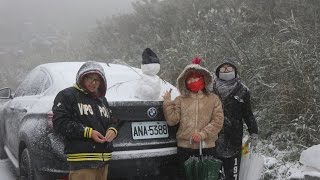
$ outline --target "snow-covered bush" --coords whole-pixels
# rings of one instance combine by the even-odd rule
[[[319,63],[319,50],[320,22],[319,17],[320,2],[303,0],[286,1],[242,0],[172,0],[168,1],[150,0],[144,0],[135,2],[133,14],[120,15],[99,23],[97,29],[90,36],[91,42],[87,52],[90,59],[105,57],[108,59],[119,58],[132,65],[138,66],[142,50],[146,47],[153,47],[161,60],[161,67],[160,76],[173,83],[184,66],[190,63],[190,59],[195,56],[200,56],[204,58],[204,66],[213,71],[218,63],[226,56],[236,58],[240,71],[240,75],[251,90],[254,109],[259,122],[261,132],[260,137],[267,140],[274,141],[276,147],[283,150],[294,146],[299,148],[299,153],[303,149],[319,142],[319,126],[317,122],[320,117],[319,107],[320,93],[320,84],[318,76],[320,72]],[[292,154],[288,160],[298,159],[298,155]],[[270,138],[275,133],[275,139]]]

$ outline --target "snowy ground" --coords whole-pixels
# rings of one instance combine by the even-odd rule
[[[3,180],[13,180],[17,179],[16,177],[16,173],[15,173],[13,165],[12,165],[8,159],[3,159],[5,160],[0,160],[0,179]]]
[[[264,169],[260,179],[263,180],[320,180],[320,155],[319,157],[320,149],[320,145],[313,146],[313,147],[306,150],[301,154],[299,153],[300,157],[300,161],[287,161],[293,153],[297,151],[296,149],[281,151],[271,144],[267,145],[259,144],[258,151],[263,154],[264,158]],[[272,153],[269,152],[272,150]]]
[[[8,159],[3,159],[5,160],[0,160],[0,180],[15,180],[18,178],[16,178],[17,176],[14,170],[13,166]],[[279,167],[281,170],[277,173],[282,173],[286,172],[291,171],[292,174],[295,174],[294,177],[303,177],[299,170],[296,169],[294,165],[289,165],[287,166],[291,166],[291,168],[285,167]],[[274,165],[276,162],[276,160],[272,158],[267,158],[265,162],[266,167]],[[274,175],[270,177],[270,173],[276,173],[274,172],[264,172],[265,176],[268,176],[267,173],[271,179],[275,179],[279,180],[283,179],[283,175],[281,178],[280,174],[277,178],[276,176],[278,175],[272,174]],[[266,177],[265,177],[261,179],[270,179]],[[269,171],[267,170],[265,169],[265,171]]]
[[[268,179],[273,180],[294,179],[303,179],[304,173],[301,172],[299,165],[295,164],[290,164],[282,165],[278,166],[278,170],[277,172],[273,172],[269,169],[268,171],[268,167],[273,166],[275,166],[277,160],[274,158],[266,158],[265,161],[265,167],[264,171],[265,171],[262,176],[261,179],[265,180]],[[5,160],[0,160],[0,180],[16,180],[17,176],[14,170],[13,166],[8,159],[3,159]],[[316,174],[308,173],[309,174],[320,178],[320,174]]]

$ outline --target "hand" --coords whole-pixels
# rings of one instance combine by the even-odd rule
[[[258,141],[258,135],[256,134],[251,134],[248,139],[246,143],[250,144],[248,143],[250,143],[252,147],[255,147],[257,145]]]
[[[112,130],[108,130],[106,133],[105,138],[104,136],[105,140],[105,141],[110,142],[116,137],[116,135],[114,131]]]
[[[192,141],[195,143],[200,143],[200,142],[202,138],[200,134],[198,133],[194,133],[192,136]]]
[[[106,141],[104,136],[102,134],[95,130],[93,130],[91,136],[92,139],[96,142],[100,143],[104,143]]]
[[[171,101],[171,95],[172,89],[169,89],[171,90],[164,92],[166,93],[162,96],[164,100],[164,101],[168,101],[166,102]]]

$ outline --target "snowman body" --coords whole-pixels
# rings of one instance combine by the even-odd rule
[[[160,99],[161,85],[161,80],[157,75],[160,69],[160,64],[158,63],[154,63],[150,64],[142,64],[141,67],[142,72],[141,77],[138,81],[136,85],[137,86],[135,94],[135,97],[139,99],[146,100],[158,100]]]

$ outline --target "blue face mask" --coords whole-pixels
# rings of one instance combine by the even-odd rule
[[[219,78],[222,80],[227,81],[231,80],[235,78],[235,72],[233,71],[234,72],[222,73],[220,72],[219,74]]]

